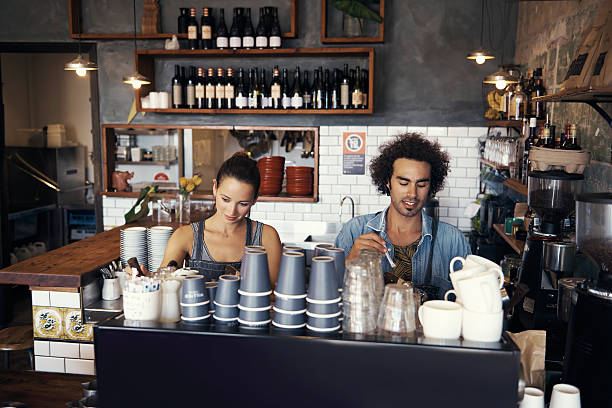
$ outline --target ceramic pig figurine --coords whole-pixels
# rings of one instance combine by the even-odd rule
[[[122,171],[114,171],[112,174],[112,186],[116,191],[131,192],[132,190],[131,186],[128,184],[128,180],[134,177],[134,172]]]

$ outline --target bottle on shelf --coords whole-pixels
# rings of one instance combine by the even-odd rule
[[[293,90],[291,94],[291,107],[295,109],[303,109],[303,95],[300,83],[300,69],[298,65],[294,72],[294,77]]]
[[[222,67],[218,67],[217,72],[217,80],[215,86],[215,101],[217,109],[223,109],[227,108],[226,104],[225,93],[225,89],[226,83],[225,79],[224,70]]]
[[[180,13],[178,17],[178,28],[177,32],[182,34],[186,34],[187,32],[187,21],[189,17],[190,9],[188,8],[180,8]]]
[[[556,132],[558,133],[554,133],[554,139],[555,149],[562,149],[566,136],[564,132]]]
[[[201,49],[213,49],[213,32],[214,20],[212,16],[208,7],[203,7],[203,13],[201,19]]]
[[[534,81],[533,86],[530,93],[531,101],[531,107],[530,111],[532,116],[538,119],[544,119],[546,114],[545,109],[546,108],[545,103],[533,100],[536,97],[542,96],[546,94],[545,89],[543,85],[542,72],[542,68],[537,68],[533,74]]]
[[[245,16],[244,27],[242,37],[242,47],[248,49],[255,48],[255,31],[253,27],[251,16],[251,8],[245,8]]]
[[[224,104],[227,109],[235,109],[235,84],[233,76],[233,68],[228,66],[227,71],[227,77],[225,82],[224,95],[225,100]]]
[[[186,82],[186,106],[188,109],[192,109],[196,108],[195,93],[195,88],[197,79],[196,78],[196,70],[194,66],[190,66],[190,72]]]
[[[172,80],[172,109],[178,109],[183,107],[182,102],[183,97],[182,92],[182,79],[180,73],[180,66],[175,64],[175,74]]]
[[[313,89],[310,84],[308,70],[304,70],[304,77],[302,85],[303,101],[303,109],[313,109]],[[315,77],[316,75],[316,69],[315,71]]]
[[[361,85],[361,75],[360,68],[361,67],[357,66],[355,76],[355,80],[352,93],[352,109],[360,109],[362,104],[363,96]]]
[[[577,128],[576,124],[568,124],[567,127],[568,131],[566,133],[566,138],[562,148],[566,150],[581,150],[581,146],[579,144],[577,134]]]
[[[260,10],[260,15],[258,24],[256,30],[256,37],[255,41],[256,43],[256,47],[260,49],[268,48],[268,32],[267,27],[265,21],[265,8],[261,7]]]
[[[205,86],[206,80],[205,80],[203,67],[197,67],[197,77],[195,87],[195,101],[197,109],[206,109]]]
[[[325,69],[324,74],[324,79],[323,86],[324,92],[323,101],[323,108],[321,109],[332,109],[331,105],[332,91],[332,86],[330,82],[330,73],[329,69]]]
[[[229,38],[229,47],[233,49],[238,49],[242,47],[242,33],[240,29],[240,17],[238,13],[238,8],[234,8],[233,11],[232,24],[230,29]]]
[[[224,9],[222,8],[220,9],[219,24],[217,27],[216,34],[216,45],[218,49],[224,49],[228,48],[229,44],[229,34],[225,22],[224,13]]]
[[[265,69],[263,67],[260,72],[259,80],[259,84],[261,92],[261,108],[266,109],[270,108],[271,99],[269,86],[267,86]]]
[[[250,67],[248,74],[248,85],[247,92],[248,104],[248,108],[253,109],[257,108],[256,83],[256,77],[254,73],[254,69]]]
[[[368,99],[369,81],[369,74],[368,70],[363,69],[361,72],[361,76],[362,96],[362,102],[361,106],[363,109],[367,109],[369,103]]]
[[[281,31],[279,22],[278,17],[278,10],[276,7],[272,7],[272,13],[273,19],[270,28],[270,34],[268,43],[270,48],[281,48]]]
[[[522,120],[526,115],[527,99],[527,95],[523,91],[523,87],[520,81],[515,87],[509,100],[508,111],[508,120]]]
[[[273,109],[282,109],[282,85],[280,79],[278,66],[274,66],[272,80],[270,85],[271,103],[270,107]]]
[[[241,68],[239,68],[238,75],[238,81],[236,86],[235,97],[235,104],[237,109],[243,109],[248,107],[248,90],[246,84],[245,85],[244,70]]]
[[[342,72],[338,69],[334,69],[334,77],[333,82],[331,87],[332,91],[331,99],[330,103],[331,109],[340,109],[341,89],[341,78]]]
[[[216,108],[216,101],[215,90],[216,84],[214,76],[214,71],[212,67],[208,67],[207,74],[205,89],[206,101],[206,109],[212,109]]]
[[[251,106],[250,107],[254,109],[258,109],[262,107],[261,102],[263,93],[260,85],[259,80],[258,69],[254,67],[253,72],[253,99],[251,102]]]
[[[281,104],[283,109],[289,109],[291,106],[291,91],[289,86],[288,73],[287,68],[283,68],[282,73],[281,100]]]
[[[546,122],[542,130],[542,135],[538,143],[538,147],[550,148],[554,148],[554,141],[551,141],[551,127],[549,121],[548,115],[546,115]]]
[[[350,80],[348,72],[348,64],[344,64],[344,69],[340,84],[340,102],[339,104],[342,109],[349,109],[350,105]]]
[[[324,85],[321,77],[322,73],[322,67],[318,67],[320,68],[314,72],[315,78],[314,76],[313,97],[313,109],[325,109],[325,100],[326,98]]]
[[[199,44],[198,35],[199,30],[198,23],[196,19],[196,8],[190,8],[190,15],[187,21],[188,47],[189,49],[194,50],[199,48]]]

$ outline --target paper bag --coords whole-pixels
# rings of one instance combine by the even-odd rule
[[[612,85],[612,17],[609,17],[602,30],[602,34],[599,45],[595,53],[592,66],[589,67],[590,75],[588,84],[592,87],[603,87]]]
[[[542,330],[528,330],[518,333],[508,333],[509,337],[516,343],[520,350],[521,354],[521,361],[523,372],[523,376],[528,387],[534,387],[543,390],[546,384],[545,360],[546,348],[546,331]]]

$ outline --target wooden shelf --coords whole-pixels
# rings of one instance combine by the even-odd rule
[[[482,158],[478,159],[481,163],[498,170],[508,170],[509,168],[509,166],[504,166]]]
[[[327,48],[261,49],[215,50],[137,50],[135,57],[135,70],[149,78],[152,83],[148,85],[144,85],[139,89],[134,90],[135,94],[136,108],[138,112],[169,113],[214,114],[334,114],[338,115],[359,114],[372,114],[374,110],[374,47],[329,47]],[[368,89],[368,109],[349,109],[325,110],[305,109],[301,110],[241,109],[143,109],[141,105],[140,96],[156,90],[155,77],[155,60],[161,58],[208,58],[212,57],[223,58],[239,58],[243,57],[254,58],[287,57],[285,58],[300,57],[363,57],[368,59],[369,80]]]
[[[559,92],[554,94],[537,97],[533,98],[533,101],[540,102],[612,102],[612,87],[600,87],[596,88],[590,87],[583,87]]]
[[[494,224],[493,226],[495,231],[511,246],[513,250],[519,254],[523,254],[522,253],[524,249],[525,243],[526,242],[515,239],[512,235],[506,235],[504,231],[504,225],[500,224]]]
[[[95,40],[130,40],[134,38],[134,33],[84,33],[80,23],[82,20],[82,0],[68,0],[69,25],[70,35],[72,39]],[[290,0],[291,8],[290,27],[290,31],[282,33],[280,37],[287,38],[297,38],[298,26],[298,0]],[[174,34],[179,38],[187,38],[187,33],[136,33],[137,39],[162,39],[171,38]],[[228,14],[231,22],[231,13]]]
[[[514,179],[506,179],[503,184],[509,188],[525,196],[527,196],[528,192],[528,190],[527,186]]]
[[[140,161],[132,161],[120,160],[116,160],[115,164],[128,165],[148,165],[169,166],[175,164],[179,163],[178,162],[177,160],[169,161],[148,161],[144,160]]]
[[[327,0],[321,0],[321,43],[327,44],[332,43],[336,44],[343,43],[348,43],[352,44],[361,43],[384,43],[384,23],[385,0],[380,0],[379,5],[379,15],[383,18],[382,22],[378,24],[378,35],[375,37],[328,37],[327,32]]]
[[[286,192],[282,192],[277,196],[259,196],[257,200],[259,202],[301,202],[312,203],[317,202],[317,198],[310,196],[301,197],[295,196],[289,196]],[[138,198],[140,193],[141,192],[106,192],[102,191],[99,195],[111,197],[132,198]],[[214,198],[211,191],[210,193],[193,193],[191,196],[191,200],[207,200],[212,201]],[[175,197],[177,194],[169,194],[161,193],[162,196],[171,197]]]
[[[487,124],[488,127],[514,127],[521,128],[522,126],[522,120],[495,120],[491,121],[488,121]],[[537,120],[537,126],[541,126],[545,124],[545,120]]]

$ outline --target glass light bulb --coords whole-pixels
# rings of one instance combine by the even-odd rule
[[[507,85],[507,81],[503,80],[497,80],[495,84],[496,88],[500,90],[504,89]]]
[[[133,89],[140,89],[142,84],[141,83],[140,81],[133,81],[131,85],[132,85]]]
[[[86,76],[87,72],[88,71],[84,68],[77,68],[76,70],[76,74],[81,77],[82,77]]]
[[[478,64],[482,64],[485,63],[486,59],[483,55],[479,55],[475,58],[475,62]]]

